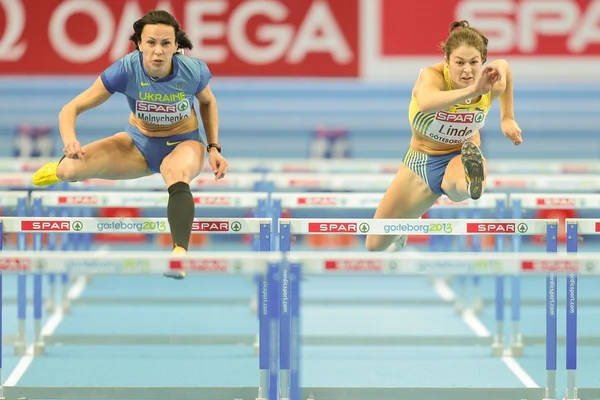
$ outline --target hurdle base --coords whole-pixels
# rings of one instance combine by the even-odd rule
[[[257,387],[71,387],[46,387],[10,386],[4,388],[5,400],[44,399],[52,398],[69,399],[107,399],[116,400],[125,398],[140,400],[164,400],[176,398],[180,400],[231,400],[235,399],[250,400],[263,400],[257,398]],[[424,400],[461,400],[506,399],[537,400],[544,397],[544,388],[462,388],[458,387],[438,388],[374,388],[312,387],[303,387],[302,392],[302,399],[327,400],[376,400],[399,399]]]
[[[43,342],[36,342],[34,345],[34,355],[36,356],[40,356],[45,354],[45,343]]]
[[[18,356],[22,356],[25,355],[26,351],[26,343],[24,342],[19,341],[14,343],[14,355]]]

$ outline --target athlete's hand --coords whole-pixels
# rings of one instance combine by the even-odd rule
[[[209,153],[209,163],[215,175],[215,180],[222,179],[225,175],[227,171],[228,164],[224,157],[216,150],[211,150]]]
[[[501,122],[501,129],[503,133],[508,139],[512,141],[514,145],[520,145],[523,141],[521,134],[521,130],[514,119],[506,119]]]
[[[488,93],[499,80],[501,80],[502,76],[499,70],[495,65],[489,65],[483,69],[476,80],[474,84],[475,95],[482,95]]]
[[[73,141],[66,144],[63,150],[65,157],[72,159],[78,159],[83,161],[85,153],[85,152],[81,147],[80,143],[77,141]]]

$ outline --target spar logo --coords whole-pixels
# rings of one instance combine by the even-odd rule
[[[198,205],[217,206],[227,206],[231,205],[231,198],[226,196],[194,196],[194,203]]]
[[[241,230],[242,226],[239,221],[235,221],[230,224],[229,221],[206,221],[198,220],[193,222],[192,227],[192,232],[227,232],[231,231],[234,232],[238,232]]]
[[[170,261],[169,268],[172,270],[198,271],[203,272],[228,272],[228,263],[226,260],[204,259],[197,259],[195,260],[174,260]]]
[[[500,234],[505,233],[512,234],[519,233],[523,234],[527,233],[528,229],[528,225],[523,223],[467,223],[467,233],[495,233]]]
[[[310,222],[308,225],[308,232],[311,233],[358,233],[358,223],[354,222]]]
[[[69,221],[58,220],[54,221],[42,221],[31,220],[27,221],[21,221],[21,231],[71,231],[71,222]]]
[[[383,261],[379,260],[325,260],[325,271],[352,272],[382,272],[384,268]]]
[[[339,203],[336,197],[297,197],[297,205],[312,206],[335,206]]]
[[[70,196],[58,196],[58,204],[63,205],[96,205],[100,204],[101,200],[98,196],[82,195],[74,195]]]
[[[557,272],[578,272],[580,268],[579,262],[575,261],[561,260],[547,260],[533,261],[523,260],[521,266],[522,271]]]
[[[576,207],[576,200],[573,198],[539,198],[535,200],[537,205],[543,207]]]
[[[13,258],[0,258],[0,271],[26,271],[32,268],[31,260],[27,259]]]
[[[485,114],[481,112],[450,113],[443,111],[438,111],[435,118],[440,121],[459,124],[464,123],[478,123],[482,122],[485,118]]]

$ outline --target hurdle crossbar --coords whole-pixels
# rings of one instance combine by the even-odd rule
[[[81,233],[135,233],[154,234],[167,233],[169,229],[168,218],[101,218],[83,217],[79,218],[67,217],[0,217],[3,232],[9,233],[20,232],[27,232],[40,233],[44,232]],[[258,218],[195,218],[192,227],[192,234],[254,234],[263,232],[266,226],[270,228],[271,220]]]
[[[104,274],[161,274],[174,270],[183,270],[190,273],[235,274],[251,274],[264,273],[266,263],[283,261],[286,257],[288,262],[301,264],[303,274],[309,275],[350,273],[361,274],[427,275],[439,273],[491,275],[504,274],[534,275],[552,273],[596,275],[600,273],[600,253],[458,253],[454,252],[414,253],[323,252],[295,251],[284,255],[278,252],[206,252],[176,256],[166,253],[151,254],[147,252],[61,251],[38,251],[34,252],[2,251],[0,255],[0,270],[4,272],[77,273]]]
[[[235,158],[230,160],[230,172],[245,172],[257,170],[272,172],[301,172],[334,173],[340,172],[355,173],[395,173],[401,165],[398,159],[363,159],[359,158],[347,159],[308,159],[304,158],[294,159]],[[487,163],[488,173],[596,173],[600,172],[600,162],[594,159],[582,160],[567,159],[561,160],[546,159],[542,160],[524,160],[496,159]],[[0,172],[32,172],[50,162],[56,161],[56,159],[47,157],[37,158],[0,158]],[[205,165],[203,171],[211,171],[210,166]]]
[[[291,209],[338,208],[349,209],[372,209],[378,206],[383,194],[379,193],[352,193],[311,192],[307,193],[273,193],[270,198],[274,201],[280,201],[281,208]],[[435,202],[433,208],[457,208],[488,209],[495,208],[498,201],[507,201],[509,195],[501,193],[490,193],[476,201],[470,199],[459,202],[453,202],[443,196]]]
[[[84,192],[62,191],[35,191],[31,192],[31,201],[40,200],[45,207],[88,207],[92,208],[109,207],[130,207],[151,208],[166,207],[169,199],[168,192],[132,192],[112,191]],[[267,198],[264,194],[253,192],[200,192],[193,195],[195,205],[200,206],[225,208],[234,207],[257,207],[260,199]]]
[[[576,235],[600,235],[600,219],[588,218],[568,218],[564,220],[568,230],[570,226],[574,229],[573,233]]]
[[[393,179],[395,174],[329,174],[239,173],[217,180],[208,176],[201,176],[191,181],[189,186],[193,189],[236,189],[251,190],[260,184],[270,184],[272,189],[312,189],[358,191],[386,191]],[[588,192],[600,190],[600,176],[593,174],[571,174],[567,175],[545,174],[489,174],[486,180],[486,189],[501,192],[507,190],[538,190],[568,192]],[[69,183],[70,187],[76,188],[119,189],[137,190],[152,189],[166,189],[164,182],[157,174],[132,180],[115,180],[93,179],[80,182]],[[13,188],[35,188],[31,182],[31,175],[27,173],[0,174],[0,187]]]
[[[548,225],[558,225],[558,219],[411,219],[356,219],[346,218],[342,219],[298,218],[283,218],[279,220],[280,232],[287,231],[293,234],[319,234],[378,235],[489,235],[543,235],[547,233]]]

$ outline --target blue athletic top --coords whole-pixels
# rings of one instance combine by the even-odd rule
[[[141,52],[135,50],[116,61],[101,74],[101,79],[105,87],[111,94],[117,92],[122,93],[126,96],[131,112],[138,118],[148,123],[156,125],[170,125],[191,116],[194,103],[194,96],[206,87],[212,75],[204,61],[178,54],[173,55],[173,73],[165,78],[157,79],[151,78],[144,69]]]

